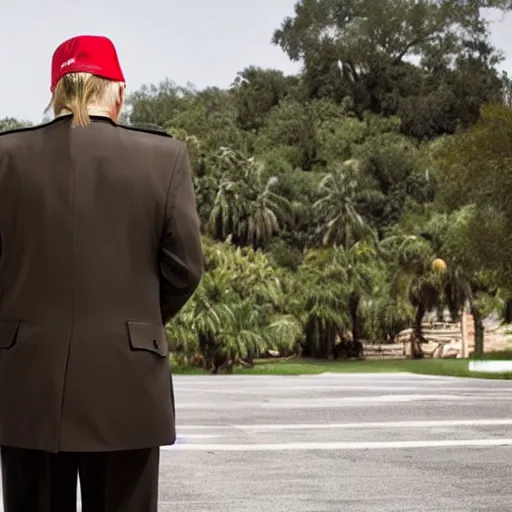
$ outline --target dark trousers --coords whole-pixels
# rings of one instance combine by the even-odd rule
[[[4,512],[77,512],[77,485],[79,477],[82,502],[82,512],[157,512],[158,492],[159,448],[113,452],[63,452],[56,454],[41,451],[7,447],[1,447],[1,457]]]

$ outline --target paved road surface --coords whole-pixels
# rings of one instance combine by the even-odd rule
[[[180,438],[176,446],[162,451],[161,492],[161,512],[505,512],[512,509],[512,382],[428,377],[404,374],[359,374],[345,375],[326,374],[315,376],[285,377],[233,376],[197,377],[177,376],[175,385]]]

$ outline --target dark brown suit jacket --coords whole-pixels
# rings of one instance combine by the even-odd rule
[[[174,400],[164,325],[181,309],[199,284],[203,270],[203,257],[188,153],[185,145],[166,135],[120,127],[107,118],[95,117],[87,128],[71,128],[71,117],[63,117],[43,126],[0,134],[0,445],[51,451],[114,451],[172,444],[175,440]]]

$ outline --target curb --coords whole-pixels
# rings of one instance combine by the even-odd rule
[[[469,371],[477,372],[482,373],[512,373],[512,360],[475,360],[469,362]]]

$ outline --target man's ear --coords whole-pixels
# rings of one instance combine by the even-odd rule
[[[121,109],[125,101],[126,89],[126,84],[122,83],[120,84],[119,85],[119,108]]]
[[[124,104],[126,91],[126,85],[122,82],[119,86],[118,94],[118,98],[116,102],[116,110],[115,117],[118,118],[120,114]]]

